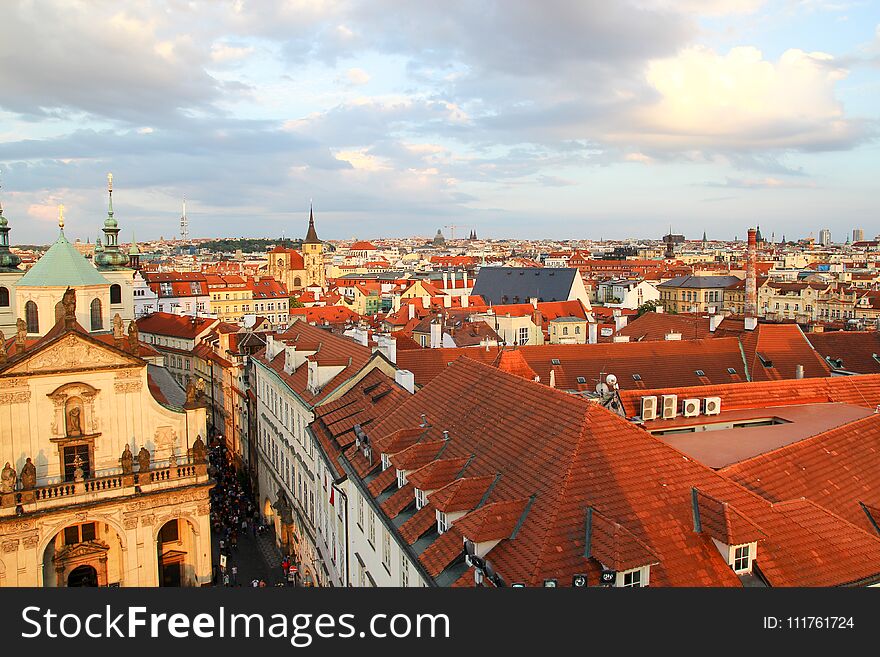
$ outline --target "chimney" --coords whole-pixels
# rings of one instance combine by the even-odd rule
[[[709,328],[710,332],[715,332],[721,323],[725,316],[718,314],[714,314],[709,317]]]
[[[430,327],[430,348],[440,348],[442,345],[442,321],[439,317],[432,320]]]
[[[618,343],[626,343],[630,342],[630,336],[616,336],[613,338],[613,342]]]
[[[756,263],[757,253],[756,229],[750,228],[748,230],[747,255],[746,277],[745,288],[745,306],[744,310],[745,320],[745,330],[754,330],[757,324],[757,311]]]
[[[674,332],[670,332],[665,335],[665,340],[670,341],[679,341],[683,338],[681,333]]]
[[[619,312],[620,311],[615,310],[614,320],[615,324],[615,332],[619,331],[626,327],[628,322],[628,317]]]
[[[663,314],[665,310],[664,307],[665,306],[658,306],[655,308],[655,312],[659,314]]]
[[[408,310],[408,318],[411,320],[415,318],[416,316],[415,303],[409,303],[407,304]]]
[[[430,306],[430,297],[428,296],[424,296],[422,297],[421,297],[423,308],[429,308]]]
[[[390,336],[384,335],[380,335],[376,337],[377,342],[377,346],[373,351],[380,351],[387,359],[393,363],[396,363],[396,340]]]
[[[588,326],[588,344],[598,344],[598,322],[591,322]]]
[[[452,299],[451,295],[447,294],[443,296],[443,304],[444,308],[450,308],[452,304]]]
[[[804,367],[801,363],[796,366],[795,378],[798,379],[803,379],[804,377]]]
[[[469,305],[469,295],[464,293],[461,297],[461,307],[466,309]]]
[[[447,272],[444,271],[442,275],[443,285],[443,289],[447,289],[448,287],[448,276]]]
[[[468,287],[468,276],[466,268],[463,272],[463,288],[466,290]]]
[[[555,382],[555,370],[551,369],[550,371],[549,378],[549,387],[551,388],[555,388],[556,383]]]
[[[536,311],[538,308],[538,299],[535,297],[533,297],[528,300]]]
[[[395,373],[395,382],[407,390],[410,394],[414,394],[415,390],[414,375],[410,370],[397,370]]]

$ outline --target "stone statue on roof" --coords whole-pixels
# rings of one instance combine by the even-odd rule
[[[71,318],[75,318],[76,306],[76,300],[75,291],[71,288],[68,287],[63,296],[61,302],[64,309],[64,315],[66,319]]]
[[[139,352],[139,334],[136,322],[133,320],[129,322],[128,330],[129,350],[136,356]]]
[[[6,345],[6,339],[4,333],[0,329],[0,363],[5,363],[8,357]]]
[[[32,461],[31,457],[27,457],[26,462],[23,466],[21,471],[20,478],[21,486],[23,490],[33,490],[36,486],[36,468]]]
[[[27,334],[27,325],[24,319],[19,318],[16,323],[16,345],[19,351],[23,351],[25,347],[26,338]]]
[[[0,493],[10,493],[14,492],[17,479],[17,474],[14,468],[12,468],[10,463],[6,462],[5,466],[0,473]]]
[[[119,313],[116,313],[113,318],[112,322],[113,330],[113,335],[115,340],[122,340],[124,336],[124,326],[123,321]]]

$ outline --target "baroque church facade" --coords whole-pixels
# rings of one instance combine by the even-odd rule
[[[0,337],[0,586],[197,586],[210,582],[212,574],[209,491],[213,484],[208,472],[205,446],[206,410],[199,390],[193,385],[176,405],[162,391],[160,372],[143,358],[136,324],[125,317],[132,309],[128,257],[119,251],[112,201],[104,229],[106,239],[91,264],[65,239],[62,218],[60,236],[38,262],[24,275],[8,248],[8,223],[0,218],[0,301],[6,300],[2,325],[15,337]]]

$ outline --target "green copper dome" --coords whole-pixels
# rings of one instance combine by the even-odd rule
[[[22,277],[17,283],[17,287],[77,287],[95,285],[109,285],[109,281],[103,277],[67,239],[62,229],[57,240],[49,249]]]
[[[17,270],[18,266],[21,262],[21,258],[17,255],[11,252],[9,246],[9,232],[8,221],[3,215],[2,205],[0,205],[0,271],[6,271]]]

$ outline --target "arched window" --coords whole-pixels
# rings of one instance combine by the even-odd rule
[[[0,287],[0,307],[10,307],[9,289],[5,287]]]
[[[575,334],[580,334],[581,332],[581,327],[579,326],[575,326]]]
[[[302,283],[301,282],[301,278],[299,277],[295,277],[294,280],[294,287],[301,287]]]
[[[568,327],[563,327],[562,330],[562,334],[566,336],[570,333],[569,332]]]
[[[94,331],[103,329],[102,305],[100,299],[96,298],[91,301],[90,310],[91,330]]]
[[[122,297],[121,286],[117,284],[113,284],[110,288],[110,304],[118,304],[122,303]]]
[[[28,301],[25,305],[25,319],[28,333],[39,333],[39,316],[37,304],[32,301]]]

